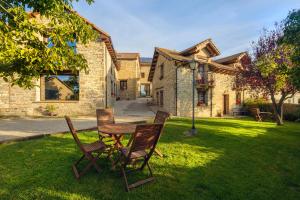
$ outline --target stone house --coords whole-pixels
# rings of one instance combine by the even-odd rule
[[[55,108],[55,113],[61,116],[64,115],[94,115],[96,107],[97,108],[113,107],[116,98],[117,88],[117,72],[120,68],[117,61],[117,58],[110,35],[99,28],[87,20],[83,18],[94,30],[98,32],[99,36],[97,40],[85,45],[79,43],[75,45],[76,51],[84,56],[88,62],[89,70],[88,72],[81,71],[75,74],[73,74],[67,71],[63,71],[50,77],[46,77],[42,74],[36,82],[37,86],[33,89],[29,90],[10,85],[1,79],[0,82],[0,115],[17,115],[36,116],[43,115],[50,105]],[[68,86],[72,93],[69,97],[62,98],[59,87],[53,87],[53,80],[63,88],[62,85]]]
[[[150,69],[151,63],[151,59],[145,59],[140,57],[139,53],[118,53],[117,56],[120,67],[120,70],[118,71],[119,89],[118,99],[125,100],[133,100],[140,97],[151,97],[151,82],[148,81],[148,76]]]
[[[140,63],[140,58],[139,53],[118,53],[117,56],[118,62],[120,66],[120,70],[118,72],[119,86],[119,90],[118,99],[123,100],[133,100],[139,97],[140,89],[140,80],[141,76]]]
[[[182,51],[177,51],[161,48],[155,48],[154,54],[148,79],[152,84],[152,92],[154,103],[158,105],[159,109],[167,111],[176,116],[191,116],[192,112],[192,71],[190,67],[192,63],[196,62],[197,66],[195,70],[195,116],[200,117],[209,117],[227,115],[232,114],[234,110],[240,107],[246,97],[245,91],[235,90],[235,76],[242,58],[247,55],[245,52],[240,53],[220,59],[212,59],[221,53],[211,39],[208,39]]]
[[[142,58],[141,57],[140,66],[141,73],[140,84],[140,97],[149,97],[151,96],[152,86],[151,82],[148,81],[148,77],[150,70],[152,59]]]

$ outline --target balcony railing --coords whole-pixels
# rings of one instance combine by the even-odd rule
[[[204,88],[208,89],[210,87],[214,87],[215,85],[215,81],[214,74],[210,72],[206,72],[198,74],[199,77],[196,80],[196,88]]]

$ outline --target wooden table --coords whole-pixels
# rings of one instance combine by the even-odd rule
[[[98,130],[99,132],[107,134],[111,136],[114,141],[114,147],[111,151],[111,153],[123,147],[123,145],[121,142],[123,136],[127,134],[130,135],[135,132],[137,124],[124,123],[120,123],[118,124],[110,124],[99,126],[98,125]],[[118,160],[116,161],[112,160],[111,155],[110,153],[108,157],[111,160],[112,164],[112,170],[115,170],[116,162],[117,164]]]
[[[123,147],[122,143],[121,142],[122,137],[126,134],[130,134],[134,133],[137,125],[136,124],[124,123],[119,123],[117,124],[110,124],[99,126],[98,127],[98,131],[109,135],[115,140],[115,147],[118,148]]]

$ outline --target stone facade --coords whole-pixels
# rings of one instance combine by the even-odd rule
[[[42,100],[43,93],[41,85],[41,79],[37,81],[37,87],[31,90],[27,90],[15,86],[11,87],[8,83],[4,82],[4,80],[0,80],[0,84],[1,88],[0,93],[0,115],[18,115],[35,116],[44,115],[46,110],[47,106],[51,105],[55,107],[54,113],[61,116],[66,115],[95,115],[95,109],[97,108],[112,107],[115,101],[115,96],[111,87],[115,87],[117,82],[116,77],[116,67],[112,60],[111,56],[108,52],[106,44],[100,40],[85,45],[77,44],[77,52],[83,54],[87,61],[89,68],[87,73],[83,71],[79,72],[79,100],[73,101],[67,100],[50,100],[46,101]]]
[[[147,62],[141,62],[140,67],[141,74],[140,83],[140,96],[142,97],[147,96],[151,96],[152,94],[152,83],[148,81],[148,76],[150,71],[151,63]],[[150,90],[146,92],[145,90]]]
[[[166,111],[172,113],[170,114],[176,115],[176,69],[175,62],[169,60],[162,56],[159,56],[158,59],[157,64],[158,70],[155,70],[154,75],[152,82],[152,95],[154,103],[159,106],[160,110]],[[162,66],[163,66],[163,71],[164,75],[162,79],[161,77],[161,70],[158,68]],[[160,96],[162,92],[164,98],[160,99]]]
[[[118,95],[119,99],[124,100],[133,100],[139,97],[140,91],[140,75],[141,71],[140,70],[140,66],[139,55],[136,53],[118,53],[118,59],[120,67],[120,69],[118,72],[119,88],[119,93]],[[126,82],[127,88],[121,88],[120,84],[122,83],[120,82]]]
[[[213,54],[218,54],[218,50],[210,50],[215,47],[213,43],[208,47],[210,40],[207,42],[203,42],[195,46],[181,52],[179,52],[158,48],[155,51],[151,68],[149,75],[149,80],[152,81],[153,93],[152,91],[153,101],[158,107],[161,110],[167,111],[173,115],[190,117],[192,114],[192,96],[193,90],[192,71],[190,67],[192,61],[197,60],[197,67],[195,70],[195,117],[212,117],[226,115],[232,115],[234,111],[240,109],[241,105],[246,98],[245,92],[241,91],[237,91],[234,89],[235,77],[235,69],[238,65],[238,60],[231,61],[244,54],[238,54],[229,59],[225,60],[231,64],[229,65],[215,62],[211,60]],[[200,65],[203,71],[200,72]],[[233,65],[230,61],[235,62]]]

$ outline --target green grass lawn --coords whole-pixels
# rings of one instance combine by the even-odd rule
[[[33,140],[0,145],[0,199],[231,199],[300,199],[300,123],[287,123],[283,126],[279,127],[272,123],[260,123],[250,120],[220,119],[201,119],[196,122],[199,133],[194,137],[187,137],[183,135],[184,131],[190,128],[190,121],[186,119],[173,119],[168,121],[158,147],[165,155],[164,159],[154,156],[150,161],[157,181],[137,188],[129,193],[125,192],[124,183],[119,171],[111,171],[109,162],[103,157],[99,163],[102,167],[102,174],[97,174],[93,169],[79,181],[75,179],[71,170],[71,164],[80,157],[80,153],[75,144],[70,134],[60,134]],[[80,133],[80,138],[87,142],[97,139],[96,132]]]

